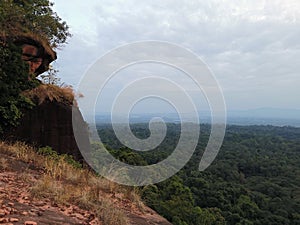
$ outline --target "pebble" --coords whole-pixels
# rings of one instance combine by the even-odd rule
[[[25,221],[24,225],[37,225],[37,222],[31,221]]]
[[[10,218],[9,221],[12,222],[18,222],[20,220],[16,218]]]
[[[0,209],[0,217],[2,217],[6,215],[6,211],[2,209]]]
[[[20,213],[22,214],[20,215],[27,216],[28,214],[28,212],[24,211]]]
[[[42,206],[46,205],[46,203],[42,201],[40,201],[33,204],[36,206]]]
[[[8,223],[9,222],[9,218],[0,218],[0,223]]]

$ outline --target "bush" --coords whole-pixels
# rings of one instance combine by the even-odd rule
[[[31,108],[33,105],[29,98],[27,98],[21,94],[24,91],[36,87],[39,82],[32,77],[30,80],[28,72],[29,70],[28,65],[21,60],[21,49],[17,47],[11,43],[0,43],[0,97],[0,135],[9,127],[18,125],[18,121],[22,115],[22,111],[26,109]]]
[[[47,146],[46,147],[42,147],[38,149],[38,154],[48,157],[58,162],[59,160],[63,160],[65,162],[69,164],[75,168],[82,168],[82,164],[81,164],[77,161],[70,155],[64,154],[60,155],[54,150],[51,147]]]

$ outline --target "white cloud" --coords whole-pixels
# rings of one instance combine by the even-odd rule
[[[236,108],[243,107],[253,108],[272,103],[274,107],[286,107],[286,103],[275,99],[289,99],[290,108],[300,108],[298,97],[300,63],[300,39],[300,0],[255,0],[251,1],[243,0],[211,0],[207,1],[187,0],[144,1],[132,0],[101,1],[91,0],[87,3],[79,0],[70,2],[55,0],[55,9],[61,17],[69,23],[74,36],[67,47],[60,54],[59,64],[62,77],[70,80],[75,83],[91,63],[107,51],[122,44],[149,39],[160,40],[176,43],[191,50],[202,57],[214,72],[224,90],[226,99],[230,107]],[[248,107],[244,102],[249,102]]]

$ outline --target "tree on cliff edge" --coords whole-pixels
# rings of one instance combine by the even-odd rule
[[[62,45],[70,35],[67,24],[52,10],[53,3],[48,0],[1,0],[0,3],[0,135],[8,126],[16,126],[22,115],[22,110],[30,107],[33,103],[27,98],[21,95],[24,90],[31,89],[37,85],[34,78],[28,81],[28,65],[21,60],[21,49],[17,47],[13,44],[13,38],[21,34],[33,34],[40,37],[48,42],[52,48],[56,48]]]
[[[53,4],[48,0],[1,0],[0,5],[0,29],[1,35],[12,35],[20,33],[26,33],[30,32],[40,36],[47,39],[51,45],[51,47],[55,48],[65,43],[67,38],[71,36],[68,30],[69,29],[65,21],[64,21],[52,10]]]

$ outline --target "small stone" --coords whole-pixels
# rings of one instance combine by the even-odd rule
[[[9,222],[9,218],[0,218],[0,223],[8,223]]]
[[[74,213],[72,214],[71,215],[71,216],[76,218],[80,220],[84,220],[85,219],[84,216],[79,213]]]
[[[9,221],[12,222],[18,222],[20,220],[16,218],[10,218]]]
[[[11,213],[13,214],[18,212],[18,210],[14,208],[13,207]]]
[[[100,224],[99,220],[96,218],[88,223],[90,224],[88,225],[96,225]]]
[[[35,206],[43,206],[47,203],[41,201],[39,202],[34,203]]]
[[[13,205],[14,207],[14,203],[10,202],[7,204],[12,207]]]
[[[22,214],[20,215],[27,216],[28,214],[28,212],[24,211],[20,213]]]
[[[10,207],[6,207],[6,210],[8,213],[9,214],[14,210]]]
[[[35,212],[30,212],[32,211],[28,212],[28,215],[31,216],[37,216],[37,213]]]
[[[2,209],[0,209],[0,217],[2,217],[6,215],[6,211]]]
[[[37,225],[37,222],[31,221],[25,221],[24,225]]]

